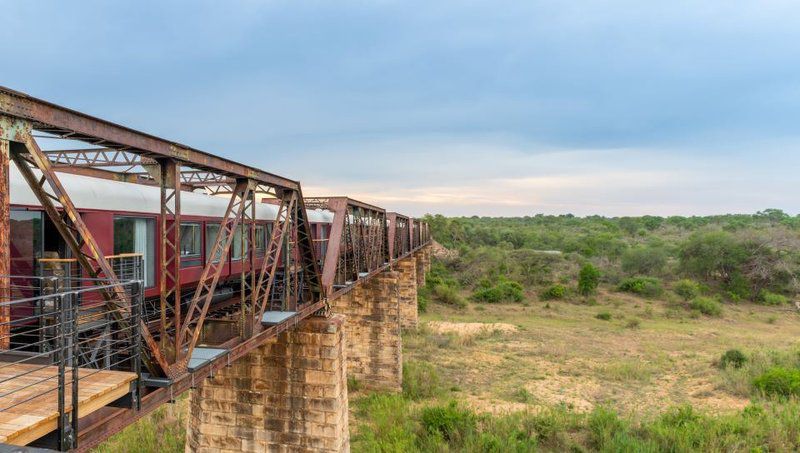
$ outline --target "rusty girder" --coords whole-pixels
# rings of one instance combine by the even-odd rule
[[[35,146],[34,152],[21,150],[15,160],[23,175],[62,235],[89,274],[97,274],[112,283],[117,281],[60,183],[55,172],[66,172],[119,181],[157,186],[162,189],[161,244],[161,292],[160,343],[144,329],[153,374],[174,376],[186,372],[185,365],[202,327],[208,308],[205,302],[216,285],[218,270],[211,260],[203,270],[204,277],[186,314],[180,312],[180,257],[174,251],[180,244],[180,192],[203,188],[210,194],[228,194],[235,205],[242,196],[241,183],[247,181],[247,203],[254,207],[255,194],[282,199],[294,194],[299,201],[292,213],[291,230],[288,234],[297,253],[291,276],[302,272],[302,279],[295,278],[289,289],[298,294],[301,286],[308,303],[321,300],[321,287],[308,220],[303,207],[299,183],[192,148],[93,117],[0,87],[0,137],[11,142],[10,149],[23,142],[26,150]],[[228,251],[229,239],[221,240],[238,221],[246,225],[251,252],[254,240],[251,208],[242,213],[238,210],[227,217],[216,243],[224,243],[216,252]],[[86,143],[87,148],[41,151],[32,136],[34,131],[46,138],[58,138]],[[244,263],[243,295],[252,294],[256,278],[252,266],[252,256],[247,256]],[[8,234],[8,221],[4,224],[0,210],[0,234]],[[39,179],[36,174],[37,169],[46,177]],[[7,172],[3,172],[0,178],[7,178]]]
[[[411,245],[412,249],[416,249],[420,247],[423,243],[422,227],[423,223],[420,219],[412,219],[410,232],[411,238]]]
[[[8,189],[9,185],[10,143],[4,137],[0,137],[0,305],[0,339],[0,348],[7,349],[10,344],[11,308],[5,303],[10,301],[11,291],[11,282],[9,277],[11,273],[10,232],[10,195]]]
[[[177,338],[175,342],[179,359],[175,364],[179,370],[184,368],[196,345],[201,333],[203,324],[215,290],[225,264],[224,259],[228,254],[235,236],[235,232],[241,220],[246,207],[248,198],[252,197],[253,184],[248,180],[243,180],[238,181],[221,223],[213,246],[207,254],[207,263],[204,268],[197,287],[187,310],[185,319],[177,333]]]
[[[252,298],[252,316],[249,320],[251,329],[255,332],[259,330],[261,318],[269,305],[269,300],[276,277],[278,266],[290,227],[291,213],[296,203],[296,197],[293,193],[288,200],[284,199],[279,207],[271,232],[270,238]]]
[[[143,165],[154,165],[156,161],[122,149],[101,148],[90,149],[54,150],[46,151],[45,153],[54,168],[65,167],[119,167],[132,168]]]
[[[50,103],[4,87],[0,87],[0,114],[29,121],[32,129],[62,138],[80,141],[104,148],[120,150],[151,158],[170,158],[198,170],[203,170],[237,179],[247,178],[267,185],[295,190],[299,188],[298,182],[285,178],[174,142],[167,140]]]
[[[114,284],[119,282],[112,268],[75,207],[45,155],[29,132],[27,124],[20,123],[21,131],[16,134],[15,141],[11,146],[10,155],[22,175],[32,190],[47,214],[84,270],[101,285],[101,280],[113,285],[111,291],[103,290],[102,293],[110,310],[119,316],[118,322],[125,328],[125,315],[130,310],[130,299],[123,288]],[[142,335],[149,348],[146,363],[152,372],[157,372],[168,365],[157,344],[142,321]],[[37,168],[41,173],[41,177],[37,178],[31,167]]]
[[[394,260],[410,252],[411,248],[410,221],[409,217],[393,212],[388,212],[387,217],[388,238],[389,256]]]
[[[159,248],[161,253],[160,268],[160,334],[161,346],[168,355],[170,362],[177,362],[179,354],[168,336],[168,330],[180,331],[182,326],[181,321],[181,284],[180,280],[181,258],[180,246],[181,242],[181,204],[180,167],[175,161],[168,159],[158,160],[161,207]]]
[[[322,273],[322,282],[328,294],[332,293],[334,287],[341,287],[349,285],[358,280],[361,276],[369,274],[389,262],[386,231],[386,212],[381,208],[345,197],[328,197],[326,198],[309,198],[305,200],[307,207],[325,209],[332,212],[334,216]]]

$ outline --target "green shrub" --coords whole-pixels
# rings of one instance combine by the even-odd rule
[[[595,318],[600,320],[609,321],[612,317],[613,316],[609,313],[610,312],[604,311],[597,314],[596,314]]]
[[[668,256],[666,250],[660,247],[655,247],[639,246],[630,249],[623,254],[621,258],[621,265],[623,272],[629,275],[659,275],[664,269],[667,263]]]
[[[521,302],[525,299],[522,285],[516,282],[501,278],[495,285],[491,286],[491,282],[483,281],[481,285],[472,295],[472,299],[479,302],[497,303],[500,302]]]
[[[410,400],[418,400],[432,397],[439,393],[441,385],[439,377],[433,365],[427,362],[411,361],[403,362],[402,377],[402,388],[403,396]]]
[[[685,301],[689,301],[699,296],[701,292],[701,287],[698,283],[690,279],[682,279],[675,283],[673,287],[673,291],[679,296],[682,297]]]
[[[753,387],[766,395],[787,397],[794,396],[800,396],[800,369],[790,369],[782,367],[774,367],[753,380]]]
[[[732,301],[750,300],[753,296],[749,281],[736,270],[731,276],[722,286]]]
[[[599,282],[601,276],[600,272],[596,267],[589,263],[587,263],[580,269],[578,284],[578,290],[581,295],[588,296],[596,292]]]
[[[747,358],[744,353],[737,349],[732,349],[725,352],[720,358],[719,363],[720,368],[725,369],[729,367],[734,368],[740,368],[747,362]]]
[[[427,432],[431,434],[440,435],[447,441],[453,443],[459,443],[475,433],[477,428],[477,423],[475,415],[470,411],[459,407],[455,401],[447,405],[427,407],[422,410],[421,415],[421,419],[422,425]]]
[[[567,295],[567,289],[564,285],[556,284],[551,286],[546,289],[539,295],[542,300],[555,300],[562,299]]]
[[[641,320],[637,318],[633,318],[628,320],[626,324],[626,328],[632,329],[636,329],[640,327],[641,325]]]
[[[428,295],[427,293],[422,291],[418,291],[417,297],[418,307],[418,312],[423,313],[427,312],[428,303],[429,303]]]
[[[440,284],[433,287],[433,294],[438,301],[442,303],[462,308],[466,307],[467,303],[464,299],[454,287]]]
[[[696,297],[689,305],[689,309],[696,310],[703,314],[708,316],[712,316],[716,317],[721,316],[722,312],[722,305],[717,301],[711,298],[707,297]]]
[[[650,277],[633,277],[624,279],[618,286],[619,291],[627,292],[647,297],[659,297],[663,292],[663,288],[659,279]]]
[[[760,294],[758,300],[761,303],[765,305],[777,306],[782,305],[789,303],[789,299],[785,296],[780,294],[773,293],[764,289]]]
[[[591,443],[594,448],[599,449],[610,444],[614,438],[618,436],[618,434],[627,430],[626,425],[613,410],[608,409],[601,407],[597,407],[589,415],[588,422],[588,426],[591,437]]]

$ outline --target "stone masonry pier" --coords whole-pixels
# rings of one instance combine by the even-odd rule
[[[186,448],[186,452],[224,452],[311,451],[347,452],[349,447],[348,406],[346,378],[344,317],[336,315],[329,318],[315,317],[302,321],[296,329],[282,333],[276,338],[233,363],[191,392]]]
[[[366,390],[400,391],[402,383],[402,347],[401,328],[416,328],[418,324],[417,290],[430,268],[430,247],[425,247],[331,301],[332,316],[309,318],[222,370],[191,392],[186,452],[349,451],[347,378],[355,379]]]

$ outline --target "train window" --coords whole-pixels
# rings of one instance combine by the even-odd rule
[[[181,244],[180,248],[181,260],[181,268],[187,267],[198,266],[202,264],[202,242],[201,225],[194,223],[181,223]]]
[[[42,257],[43,247],[43,223],[42,212],[10,209],[10,241],[11,263],[11,274],[16,275],[32,276],[36,275],[35,263],[37,259]]]
[[[248,248],[247,239],[246,235],[244,235],[244,226],[240,224],[234,233],[234,238],[232,246],[232,259],[237,260],[242,259],[243,253],[247,253]]]
[[[214,246],[217,236],[220,231],[220,224],[206,224],[206,238],[205,242],[206,246],[206,260],[210,259],[210,255]],[[222,254],[218,252],[214,258],[214,262],[219,262],[221,255]]]
[[[266,225],[256,225],[255,230],[255,248],[256,255],[263,255],[266,250]]]
[[[114,254],[133,253],[137,253],[143,256],[145,270],[144,268],[143,276],[146,288],[155,286],[155,221],[151,218],[125,217],[115,217],[114,222]]]

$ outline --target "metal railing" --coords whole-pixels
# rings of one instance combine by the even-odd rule
[[[92,398],[97,382],[121,382],[129,387],[127,402],[133,409],[139,405],[142,348],[140,321],[142,313],[143,283],[141,279],[123,281],[113,285],[106,281],[79,277],[67,263],[50,263],[47,270],[51,275],[23,276],[0,276],[0,281],[7,288],[0,292],[0,413],[7,411],[18,413],[29,407],[37,414],[59,414],[55,436],[56,449],[69,450],[77,447],[77,432],[81,400]],[[135,278],[141,257],[120,265],[120,271],[129,268]],[[127,300],[108,303],[108,297],[119,297],[119,288],[124,290]],[[16,442],[25,443],[35,439],[20,438]]]

